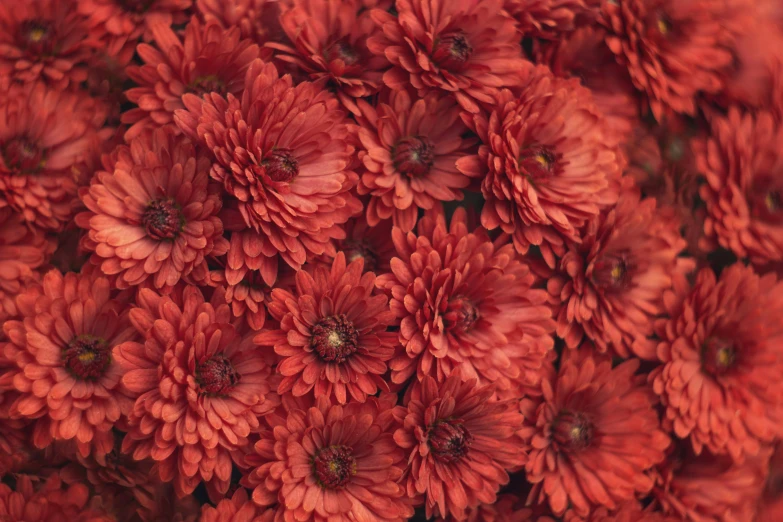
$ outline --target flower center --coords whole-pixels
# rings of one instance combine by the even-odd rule
[[[754,216],[764,221],[771,223],[783,223],[783,201],[780,196],[783,192],[780,187],[779,176],[771,175],[769,176],[760,176],[755,180],[751,189],[748,194],[748,199],[751,207],[751,211]]]
[[[325,59],[329,62],[339,59],[347,66],[356,65],[360,60],[361,56],[358,50],[350,44],[346,38],[344,38],[335,42],[327,47],[324,52]]]
[[[234,368],[229,360],[220,355],[216,355],[197,366],[196,371],[196,380],[201,389],[202,393],[213,395],[225,395],[240,381],[240,376]]]
[[[298,175],[299,171],[298,162],[289,149],[277,149],[268,153],[264,158],[262,164],[266,169],[266,174],[275,182],[290,182]]]
[[[461,459],[466,455],[473,440],[473,437],[464,425],[459,420],[440,420],[430,427],[428,436],[428,440],[431,450],[437,457],[446,462],[455,462]]]
[[[459,32],[446,33],[437,40],[433,54],[433,60],[441,67],[450,69],[459,70],[470,58],[474,50],[466,37],[465,33],[458,31]]]
[[[534,180],[548,178],[553,172],[556,159],[555,154],[549,149],[545,147],[533,146],[523,151],[519,159],[519,169],[530,178]]]
[[[311,346],[319,355],[323,361],[328,362],[342,363],[358,349],[359,335],[351,321],[343,314],[322,318],[311,330]]]
[[[331,446],[321,449],[314,458],[313,463],[314,472],[318,482],[322,488],[333,489],[343,488],[357,472],[357,464],[355,459],[352,454],[352,448],[345,446],[338,445],[336,446]]]
[[[125,10],[130,12],[141,13],[145,12],[154,4],[155,0],[117,0],[120,6]]]
[[[663,36],[667,36],[671,29],[671,25],[669,21],[663,16],[659,16],[656,23],[657,28],[659,33]]]
[[[423,176],[428,174],[434,162],[434,147],[430,140],[423,136],[409,136],[398,141],[393,150],[393,160],[396,170],[410,178]]]
[[[214,92],[222,95],[226,94],[226,85],[217,75],[211,74],[212,75],[198,76],[185,87],[186,92],[193,93],[202,96],[205,94]]]
[[[594,434],[594,427],[591,421],[583,414],[564,411],[557,416],[554,422],[553,429],[553,436],[555,441],[560,445],[565,448],[573,450],[581,450],[587,448],[593,440]]]
[[[142,223],[149,237],[158,240],[174,239],[184,228],[185,221],[180,207],[173,198],[166,198],[157,200],[150,203],[142,215]]]
[[[20,26],[19,39],[21,44],[28,50],[36,55],[52,55],[56,42],[54,26],[49,21],[37,19],[24,21]]]
[[[737,360],[737,351],[733,342],[721,337],[710,337],[705,342],[702,351],[702,363],[705,370],[709,373],[716,376],[724,374],[736,366]]]
[[[20,174],[30,174],[38,172],[45,166],[46,162],[43,152],[34,142],[26,138],[22,137],[7,141],[1,148],[4,161],[8,168],[15,171]]]
[[[63,352],[64,365],[71,374],[80,379],[85,380],[96,380],[103,376],[111,361],[111,351],[109,345],[104,339],[88,334],[81,334],[71,340]]]
[[[375,251],[368,242],[360,240],[347,240],[343,246],[343,251],[345,254],[347,262],[351,262],[361,258],[364,260],[364,271],[374,272],[377,266],[378,257]]]
[[[470,331],[478,320],[480,316],[478,308],[465,296],[459,295],[449,299],[448,307],[444,316],[444,320],[448,328],[462,332],[466,332]]]
[[[598,286],[605,289],[621,290],[627,287],[631,280],[629,271],[630,267],[628,262],[625,257],[621,256],[607,255],[596,260],[593,267],[592,278],[593,282]]]

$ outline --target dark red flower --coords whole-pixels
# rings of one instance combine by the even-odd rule
[[[783,446],[779,443],[777,443],[768,465],[768,472],[762,495],[759,502],[754,522],[776,522],[782,519],[783,515]]]
[[[231,498],[226,498],[222,500],[214,507],[207,505],[203,505],[201,511],[200,522],[273,522],[275,519],[275,509],[269,509],[263,510],[259,508],[249,499],[245,489],[241,488],[235,492]]]
[[[584,0],[505,0],[504,7],[516,20],[518,24],[518,30],[526,37],[557,39],[574,30],[576,23],[577,16],[587,9]]]
[[[15,478],[15,487],[11,488],[6,483],[0,483],[0,520],[11,522],[108,522],[114,520],[107,515],[89,507],[90,493],[88,487],[82,484],[64,486],[55,472],[36,487],[30,477],[18,474]]]
[[[578,515],[573,511],[567,511],[564,518],[564,522],[679,522],[683,519],[664,514],[653,506],[649,506],[645,508],[636,500],[632,500],[624,503],[614,510],[607,509],[606,507],[597,507],[588,517],[582,517]]]
[[[206,22],[218,22],[224,29],[239,28],[242,38],[249,38],[261,46],[267,42],[280,41],[284,36],[279,20],[281,2],[277,0],[196,0],[196,7]],[[262,48],[263,58],[267,58]]]
[[[346,238],[337,242],[337,252],[344,252],[347,262],[352,262],[361,258],[364,263],[364,270],[380,274],[388,273],[391,269],[390,263],[396,252],[392,239],[392,220],[383,221],[372,227],[368,225],[364,215],[350,220],[345,224]]]
[[[533,510],[529,508],[523,507],[524,502],[518,497],[512,494],[504,494],[498,496],[494,503],[482,504],[477,507],[469,508],[465,511],[465,518],[462,519],[463,522],[556,522],[548,517],[537,517],[533,515]],[[458,519],[453,516],[446,517],[437,517],[435,522],[457,522]]]

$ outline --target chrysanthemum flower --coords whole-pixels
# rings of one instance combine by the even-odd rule
[[[783,383],[779,377],[783,369],[783,354],[779,348],[783,338],[783,325],[778,318],[783,312],[782,283],[777,282],[773,273],[760,278],[749,268],[736,264],[723,271],[718,280],[710,268],[701,270],[692,289],[685,287],[668,293],[664,300],[668,319],[659,320],[656,329],[661,341],[658,347],[658,357],[663,364],[651,373],[650,379],[666,410],[665,421],[679,438],[689,437],[697,454],[705,447],[715,454],[729,454],[736,460],[759,453],[761,445],[770,442],[780,434],[783,415]]]
[[[309,74],[312,80],[326,79],[337,88],[337,93],[343,103],[356,113],[355,99],[369,96],[377,92],[383,82],[383,71],[390,66],[385,56],[372,54],[367,47],[367,38],[380,30],[367,11],[359,12],[365,8],[361,0],[292,0],[289,7],[284,4],[279,22],[293,46],[272,42],[268,46],[283,53],[277,56],[279,60],[290,62]]]
[[[684,280],[686,273],[694,267],[692,260],[680,257],[687,244],[680,234],[680,224],[672,210],[667,208],[656,208],[656,201],[653,197],[642,200],[638,189],[629,178],[625,178],[624,187],[616,207],[589,222],[585,230],[581,244],[571,246],[559,262],[558,271],[547,281],[547,290],[562,303],[559,308],[557,335],[564,339],[568,348],[577,348],[585,336],[593,341],[601,352],[609,351],[625,359],[633,355],[648,359],[655,359],[655,342],[649,339],[653,332],[653,320],[664,311],[663,294],[672,287],[674,279]]]
[[[466,376],[477,377],[481,383],[498,382],[498,390],[507,391],[519,384],[534,386],[540,382],[542,365],[552,347],[551,333],[554,327],[545,291],[532,288],[536,280],[529,267],[517,258],[512,245],[492,242],[483,229],[468,232],[466,213],[460,208],[453,216],[448,227],[442,214],[425,216],[420,221],[416,234],[394,229],[392,236],[398,254],[391,262],[391,272],[378,277],[376,284],[391,296],[391,309],[400,321],[399,339],[405,349],[390,362],[393,383],[402,383],[415,374],[419,380],[430,374],[440,383],[458,366],[462,365]]]
[[[397,334],[385,331],[394,321],[394,315],[389,309],[388,298],[384,295],[375,295],[375,273],[363,271],[363,260],[358,260],[346,265],[345,255],[341,251],[330,267],[316,266],[312,274],[303,270],[296,273],[296,288],[290,290],[274,288],[267,310],[280,324],[280,329],[262,331],[255,338],[255,344],[272,347],[282,359],[276,370],[284,377],[277,390],[281,394],[291,392],[297,397],[312,392],[318,397],[334,398],[343,405],[349,398],[361,402],[387,387],[382,377],[387,371],[387,362],[393,357]]]
[[[614,2],[604,2],[602,22],[607,31],[607,44],[622,65],[627,67],[635,86],[646,94],[653,114],[659,122],[669,111],[694,115],[696,111],[696,96],[701,93],[715,93],[722,88],[722,70],[732,63],[732,56],[727,47],[729,36],[727,26],[731,18],[726,7],[730,4],[721,0],[621,0]]]
[[[601,506],[614,509],[633,499],[637,493],[649,492],[654,484],[645,472],[665,458],[664,453],[670,442],[666,433],[661,430],[651,391],[645,386],[644,377],[634,375],[640,363],[635,358],[612,368],[611,360],[595,357],[587,353],[579,359],[568,357],[561,361],[559,373],[553,381],[543,381],[543,400],[523,399],[519,406],[525,417],[525,425],[519,433],[523,441],[531,447],[526,468],[528,482],[538,485],[536,496],[539,502],[548,501],[555,514],[562,515],[568,506],[579,516],[587,516],[593,508]]]
[[[278,505],[277,520],[324,522],[344,522],[363,520],[383,522],[404,522],[414,513],[403,487],[398,484],[405,468],[405,455],[393,440],[392,431],[396,426],[393,411],[397,396],[383,393],[379,398],[371,397],[364,403],[352,402],[344,406],[330,405],[325,398],[319,399],[313,407],[292,407],[286,412],[283,408],[265,418],[270,429],[261,432],[260,439],[255,445],[255,453],[246,456],[246,463],[255,469],[245,477],[243,484],[254,489],[252,499],[260,506]]]
[[[270,42],[281,41],[285,35],[280,25],[279,19],[281,2],[277,0],[196,0],[196,7],[206,22],[217,22],[226,30],[237,26],[241,33],[242,38],[248,38],[260,45]],[[265,54],[262,48],[261,54]]]
[[[208,173],[211,164],[205,154],[198,152],[187,138],[174,136],[167,127],[143,133],[127,146],[119,146],[111,155],[104,158],[104,170],[97,173],[91,185],[81,190],[80,197],[88,210],[78,215],[75,222],[88,231],[82,243],[92,253],[91,262],[99,266],[104,274],[115,276],[119,289],[139,285],[148,280],[158,289],[170,289],[181,279],[203,281],[209,276],[205,256],[225,254],[229,243],[222,237],[223,227],[217,215],[221,207],[220,186],[210,184]]]
[[[394,434],[394,440],[408,455],[408,468],[404,482],[409,498],[423,495],[427,518],[434,516],[446,517],[450,516],[459,521],[465,520],[467,508],[476,508],[483,503],[494,503],[499,488],[510,480],[507,471],[524,463],[527,454],[513,444],[514,432],[520,427],[522,419],[517,410],[515,401],[501,401],[493,399],[494,385],[479,386],[476,379],[465,379],[459,370],[440,383],[428,376],[413,385],[406,399],[403,424]]]
[[[227,99],[213,93],[202,99],[192,94],[184,95],[183,101],[188,109],[176,111],[175,120],[187,135],[201,140],[215,156],[216,161],[211,170],[212,177],[223,183],[226,191],[238,200],[238,208],[247,225],[260,233],[262,252],[274,249],[292,267],[298,269],[309,256],[335,253],[332,240],[345,238],[341,225],[361,210],[361,202],[350,192],[359,178],[349,168],[354,148],[349,143],[349,132],[344,113],[333,95],[308,82],[293,86],[290,76],[279,77],[275,66],[256,60],[247,72],[246,88],[240,100],[229,94]]]
[[[475,141],[461,138],[468,130],[460,119],[460,109],[452,99],[436,92],[414,101],[406,90],[392,92],[386,99],[374,106],[364,101],[357,102],[360,113],[356,133],[361,144],[357,155],[364,165],[357,191],[361,194],[370,194],[366,212],[367,222],[373,227],[383,220],[391,218],[394,225],[407,232],[415,226],[419,209],[431,210],[439,201],[462,200],[462,190],[470,184],[471,178],[457,170],[456,161],[470,151]]]
[[[15,487],[11,488],[6,483],[0,483],[0,520],[11,522],[105,522],[113,520],[105,514],[93,509],[88,506],[90,495],[88,487],[82,484],[77,484],[65,487],[57,475],[55,472],[36,487],[30,477],[25,475],[16,475]]]
[[[457,163],[458,170],[471,177],[483,176],[482,191],[485,201],[481,215],[481,224],[491,231],[498,228],[513,237],[514,245],[520,253],[526,253],[532,245],[539,246],[548,264],[554,267],[554,255],[564,253],[564,239],[578,240],[578,230],[589,219],[616,202],[618,195],[619,159],[607,136],[605,121],[594,104],[589,90],[578,85],[578,81],[555,78],[546,67],[538,67],[519,98],[506,89],[499,94],[497,107],[488,118],[482,115],[474,117],[473,125],[483,144],[476,155],[461,158]]]
[[[6,2],[0,5],[0,74],[19,82],[28,83],[40,80],[59,90],[65,89],[71,84],[77,84],[87,79],[86,66],[95,50],[97,42],[92,38],[86,19],[75,11],[77,2],[71,0],[32,0],[23,2]]]
[[[783,168],[783,156],[779,152],[783,147],[783,124],[776,122],[769,112],[760,112],[755,116],[732,107],[726,117],[714,117],[710,136],[694,139],[692,146],[697,167],[707,182],[700,187],[700,196],[706,202],[705,237],[702,246],[708,251],[720,246],[732,251],[740,258],[748,258],[758,266],[783,260],[783,178],[774,174]]]
[[[584,0],[505,0],[504,7],[516,20],[518,24],[518,30],[526,37],[553,39],[561,38],[563,34],[574,30],[577,16],[587,9]]]
[[[248,444],[249,433],[259,426],[258,418],[277,404],[269,389],[273,384],[265,356],[254,347],[251,336],[238,338],[232,325],[229,307],[225,304],[213,305],[205,301],[198,288],[187,286],[180,296],[162,297],[148,289],[141,289],[137,299],[137,307],[130,311],[131,323],[144,338],[144,343],[126,342],[114,348],[113,356],[122,370],[122,382],[134,404],[128,418],[129,430],[123,441],[123,452],[132,453],[135,459],[150,458],[156,462],[157,473],[164,482],[174,481],[176,494],[181,497],[191,493],[203,479],[214,492],[226,493],[232,470],[232,454]]]
[[[344,252],[348,263],[362,258],[364,270],[379,274],[391,272],[390,263],[396,252],[391,238],[392,230],[392,224],[390,220],[383,221],[373,226],[369,226],[364,215],[350,220],[345,225],[346,238],[337,242],[337,252]]]
[[[71,169],[87,157],[96,134],[105,121],[106,113],[94,100],[79,94],[52,90],[40,83],[30,85],[15,85],[0,95],[0,208],[9,207],[22,216],[25,221],[40,228],[58,231],[71,219],[77,187]]]
[[[37,448],[45,448],[55,440],[75,440],[80,453],[86,457],[92,450],[104,454],[111,450],[113,443],[111,429],[132,404],[119,393],[120,368],[112,358],[111,348],[134,337],[124,303],[111,299],[109,281],[105,278],[50,271],[44,277],[41,285],[32,286],[16,299],[20,320],[7,321],[3,328],[8,341],[2,344],[2,357],[15,367],[0,378],[0,387],[10,382],[18,393],[10,409],[12,417],[36,419],[32,440]]]
[[[231,498],[226,498],[222,500],[214,507],[207,505],[203,505],[201,511],[200,522],[273,522],[275,519],[275,510],[271,509],[263,510],[255,505],[249,498],[245,489],[241,488],[235,492]]]
[[[754,522],[777,522],[783,518],[783,445],[777,443],[768,465],[768,472],[764,486],[763,492],[759,502]]]
[[[213,92],[224,96],[230,93],[236,96],[243,91],[247,68],[259,55],[258,46],[247,39],[241,40],[239,28],[224,30],[216,23],[201,24],[194,16],[188,24],[182,40],[167,26],[156,24],[152,30],[156,47],[143,43],[139,45],[137,51],[145,65],[127,67],[126,72],[138,85],[125,92],[129,100],[139,106],[122,113],[122,123],[131,124],[125,135],[126,141],[130,141],[146,128],[162,126],[172,122],[174,111],[185,107],[181,100],[183,94],[192,93],[201,96]]]
[[[396,16],[378,8],[370,13],[383,32],[369,38],[367,44],[370,50],[377,55],[386,57],[393,67],[383,75],[384,84],[397,91],[411,86],[421,94],[432,89],[442,90],[453,95],[462,107],[473,113],[479,112],[479,103],[494,103],[494,89],[520,85],[525,71],[533,66],[523,58],[514,20],[503,8],[503,0],[474,0],[447,2],[436,0],[396,0]]]
[[[573,511],[567,511],[563,522],[681,522],[682,519],[662,513],[652,505],[645,508],[636,500],[632,500],[624,503],[614,510],[607,509],[606,507],[598,507],[586,517],[581,517]]]
[[[495,503],[481,504],[477,507],[466,509],[462,522],[554,522],[554,520],[543,517],[534,516],[532,509],[523,507],[524,503],[520,498],[512,494],[504,494],[498,496]],[[446,517],[437,517],[435,522],[457,522],[458,519],[453,516]]]

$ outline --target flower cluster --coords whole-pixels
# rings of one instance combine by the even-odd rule
[[[783,517],[783,10],[777,0],[8,0],[0,2],[0,516],[1,522],[779,522]]]

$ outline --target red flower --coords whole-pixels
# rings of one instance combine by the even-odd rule
[[[493,104],[496,88],[518,86],[531,65],[523,58],[514,21],[503,8],[503,0],[473,0],[446,2],[435,0],[396,0],[396,16],[378,8],[370,13],[383,32],[369,38],[367,44],[370,50],[377,55],[386,57],[393,67],[383,75],[384,84],[397,91],[411,86],[419,91],[420,96],[427,90],[436,89],[452,93],[463,108],[474,113],[479,111],[478,102]]]
[[[403,426],[394,433],[394,441],[408,453],[409,466],[405,481],[408,497],[424,496],[427,517],[449,515],[460,521],[467,520],[467,508],[476,508],[482,503],[494,503],[499,488],[510,480],[506,471],[524,463],[527,455],[513,444],[514,433],[522,421],[513,401],[493,400],[494,389],[493,385],[479,386],[476,379],[463,380],[462,372],[456,371],[440,384],[429,375],[412,386],[406,399]]]
[[[260,45],[273,41],[280,41],[284,36],[279,20],[281,3],[277,0],[196,0],[196,7],[206,22],[218,22],[223,29],[239,28],[242,38],[248,38]],[[268,56],[261,56],[264,60]],[[262,49],[261,53],[266,54]]]
[[[505,0],[504,7],[518,22],[518,30],[526,37],[553,39],[561,38],[564,34],[574,30],[577,16],[587,10],[584,0]]]
[[[361,145],[358,155],[364,166],[357,190],[361,194],[370,194],[366,214],[368,223],[373,227],[382,220],[392,218],[394,225],[407,232],[414,228],[419,209],[431,210],[439,201],[462,200],[462,190],[470,184],[470,178],[457,170],[456,161],[470,151],[474,141],[460,137],[469,129],[459,120],[460,110],[451,98],[434,93],[414,101],[405,90],[391,93],[385,101],[374,106],[362,101],[357,102],[360,115],[356,132]]]
[[[105,112],[94,100],[74,93],[51,90],[39,83],[29,85],[12,86],[10,90],[0,95],[0,208],[8,206],[21,215],[24,220],[38,227],[58,231],[71,219],[76,190],[72,169],[88,156],[106,116]]]
[[[655,509],[653,506],[643,509],[641,504],[636,500],[632,500],[623,504],[615,510],[610,510],[605,507],[597,507],[588,517],[580,517],[573,511],[567,511],[563,522],[679,522],[683,519],[666,515]]]
[[[10,409],[11,417],[35,419],[33,441],[37,448],[46,448],[55,440],[75,440],[83,457],[94,450],[101,455],[111,451],[113,443],[111,429],[130,408],[130,402],[119,392],[120,369],[111,356],[112,347],[132,338],[134,333],[129,322],[124,303],[111,299],[109,281],[105,278],[50,271],[44,277],[41,285],[32,286],[16,299],[20,320],[6,321],[3,330],[9,341],[2,343],[2,359],[16,367],[0,377],[0,389],[11,382],[18,393]]]
[[[655,344],[651,339],[654,319],[664,312],[663,293],[673,287],[675,278],[684,281],[686,273],[694,267],[692,260],[680,257],[687,243],[680,235],[679,222],[670,208],[656,208],[655,198],[641,199],[639,191],[629,178],[625,178],[625,187],[616,206],[608,212],[590,221],[586,228],[581,245],[572,245],[559,262],[559,270],[546,284],[551,295],[562,302],[559,308],[557,335],[564,339],[569,348],[577,348],[585,336],[593,341],[601,352],[610,350],[624,359],[634,355],[648,359],[655,359]]]
[[[114,519],[88,506],[90,492],[84,484],[78,484],[65,487],[55,472],[36,489],[31,478],[24,475],[17,475],[15,487],[11,488],[6,483],[0,483],[0,520],[11,522],[107,522]]]
[[[485,201],[481,215],[481,224],[491,231],[498,228],[513,237],[514,245],[520,253],[526,253],[532,245],[539,246],[548,264],[554,267],[554,255],[564,253],[564,239],[578,240],[578,231],[589,219],[616,202],[618,195],[617,179],[619,175],[618,157],[607,136],[605,122],[595,106],[589,91],[576,82],[553,77],[548,69],[539,67],[520,96],[516,99],[509,90],[499,94],[497,107],[489,118],[479,115],[474,118],[473,125],[483,143],[477,155],[464,157],[457,162],[458,170],[472,177],[483,176],[482,191]]]
[[[349,192],[357,182],[357,175],[349,170],[353,148],[349,143],[348,128],[337,99],[308,81],[294,87],[289,76],[279,78],[275,66],[256,60],[247,72],[246,87],[241,100],[229,94],[227,99],[213,93],[203,99],[191,94],[184,95],[183,101],[189,110],[176,110],[175,121],[190,137],[198,137],[212,152],[217,160],[211,171],[212,177],[223,183],[227,192],[237,198],[239,210],[247,225],[260,233],[262,252],[277,251],[286,263],[298,270],[309,256],[335,253],[332,240],[345,238],[341,225],[361,210],[361,202]]]
[[[367,11],[360,12],[365,8],[361,0],[292,0],[289,7],[284,5],[280,21],[282,28],[293,46],[275,43],[267,45],[283,53],[278,59],[292,63],[307,73],[313,81],[323,78],[336,86],[339,99],[354,112],[358,112],[355,99],[369,96],[377,92],[382,84],[383,72],[390,64],[384,56],[375,56],[367,49],[367,39],[379,29]]]
[[[87,79],[86,66],[95,50],[96,43],[89,33],[89,28],[84,17],[76,13],[76,2],[69,0],[31,0],[26,2],[3,3],[0,7],[0,74],[19,82],[28,83],[40,80],[59,90],[65,89],[71,84],[79,84]]]
[[[646,94],[653,113],[659,122],[669,111],[694,115],[696,111],[696,98],[699,93],[715,93],[722,88],[722,71],[732,62],[732,55],[726,47],[731,13],[726,7],[730,2],[703,0],[620,0],[616,2],[604,2],[602,19],[607,31],[607,44],[622,65],[627,67],[635,86]]]
[[[537,517],[533,515],[533,510],[523,507],[523,502],[517,496],[510,494],[498,495],[496,502],[489,504],[482,504],[474,508],[469,508],[465,511],[466,517],[462,520],[465,522],[556,522],[548,517]],[[435,518],[436,522],[457,522],[458,519],[453,516]]]
[[[123,373],[122,382],[135,404],[128,418],[129,430],[123,442],[123,452],[133,454],[134,459],[150,458],[155,461],[158,475],[165,482],[173,481],[178,497],[190,494],[203,479],[214,492],[225,493],[228,487],[232,468],[232,456],[249,444],[248,435],[259,426],[258,418],[275,406],[274,395],[270,393],[270,371],[266,357],[253,346],[249,335],[239,339],[229,322],[232,316],[226,304],[214,305],[206,302],[198,289],[188,286],[180,296],[162,297],[147,289],[141,289],[137,299],[137,306],[129,313],[133,325],[144,338],[144,343],[126,342],[116,347],[112,353]]]
[[[338,242],[337,247],[338,252],[344,252],[347,261],[352,262],[360,258],[363,260],[364,270],[380,274],[389,273],[391,260],[395,255],[395,248],[391,238],[392,232],[392,222],[388,220],[381,222],[371,228],[363,215],[350,220],[345,224],[346,238]]]
[[[768,473],[764,487],[763,493],[753,522],[776,522],[782,519],[783,515],[783,446],[779,443],[777,443],[768,465]]]
[[[88,211],[79,214],[76,219],[77,224],[88,231],[83,240],[84,247],[93,253],[90,262],[99,266],[104,274],[115,276],[118,288],[127,288],[149,282],[159,289],[170,289],[181,279],[203,281],[209,276],[205,256],[225,254],[229,243],[222,237],[223,227],[217,215],[221,206],[219,187],[209,184],[208,170],[210,163],[206,156],[197,152],[190,141],[182,137],[175,137],[166,127],[155,131],[147,131],[131,142],[130,146],[120,146],[109,156],[104,157],[104,171],[99,171],[89,187],[82,189],[80,196]]]
[[[272,291],[268,311],[280,324],[280,329],[263,331],[255,337],[255,344],[272,347],[282,359],[276,370],[284,377],[277,390],[281,394],[291,392],[298,397],[313,392],[316,397],[335,398],[341,404],[345,404],[349,398],[361,402],[387,387],[382,377],[387,371],[386,362],[393,357],[397,334],[385,331],[394,321],[394,315],[389,311],[388,298],[383,295],[373,295],[375,287],[375,274],[371,272],[362,273],[363,263],[360,259],[346,266],[345,256],[341,251],[330,267],[317,266],[311,274],[303,270],[296,273],[296,288],[291,290],[277,288]]]
[[[679,438],[689,437],[697,454],[705,447],[715,454],[728,454],[739,462],[747,455],[757,455],[761,446],[777,437],[781,431],[783,384],[779,376],[783,370],[783,354],[779,348],[783,338],[783,327],[779,320],[783,305],[780,295],[783,284],[777,282],[773,273],[760,278],[749,268],[736,264],[724,270],[718,280],[710,269],[700,270],[693,288],[679,288],[664,297],[668,319],[659,320],[656,329],[661,341],[658,347],[658,356],[663,364],[650,374],[650,379],[666,410],[665,421]]]
[[[396,445],[391,432],[396,425],[393,415],[396,396],[383,393],[379,398],[371,397],[364,403],[352,402],[345,406],[331,405],[322,397],[313,407],[296,406],[286,411],[280,410],[266,417],[270,430],[261,432],[261,439],[255,445],[255,453],[246,456],[246,463],[255,469],[244,479],[243,485],[253,488],[253,500],[260,506],[279,505],[276,521],[344,522],[363,520],[383,522],[403,522],[414,514],[409,501],[404,495],[404,488],[397,483],[403,474],[405,464],[403,451]]]
[[[263,510],[257,507],[248,497],[246,490],[239,488],[230,499],[228,498],[222,500],[214,507],[207,505],[202,505],[201,512],[200,522],[273,522],[275,519],[275,512],[273,509]]]
[[[172,122],[174,112],[185,107],[181,100],[183,94],[193,93],[199,96],[214,92],[224,96],[228,94],[239,95],[244,89],[246,72],[253,60],[259,57],[258,46],[247,40],[240,40],[240,31],[236,27],[225,31],[216,23],[200,24],[194,16],[186,28],[182,42],[169,26],[156,24],[152,29],[157,48],[147,44],[140,44],[137,50],[145,65],[127,67],[126,72],[138,85],[126,91],[127,98],[140,107],[123,112],[122,122],[131,125],[124,137],[129,141],[140,134],[144,129],[162,126]]]
[[[539,502],[547,500],[555,514],[562,515],[568,506],[578,515],[587,516],[593,508],[601,506],[613,509],[634,498],[636,494],[649,492],[654,484],[646,474],[647,470],[664,459],[664,451],[669,445],[669,437],[660,428],[652,393],[644,384],[644,377],[634,375],[639,366],[639,360],[626,361],[613,369],[610,360],[595,357],[586,352],[581,358],[567,357],[561,361],[559,373],[555,380],[543,382],[543,400],[539,402],[523,398],[520,408],[525,416],[525,425],[519,434],[530,449],[526,468],[528,481],[534,484],[542,483],[533,491]]]

